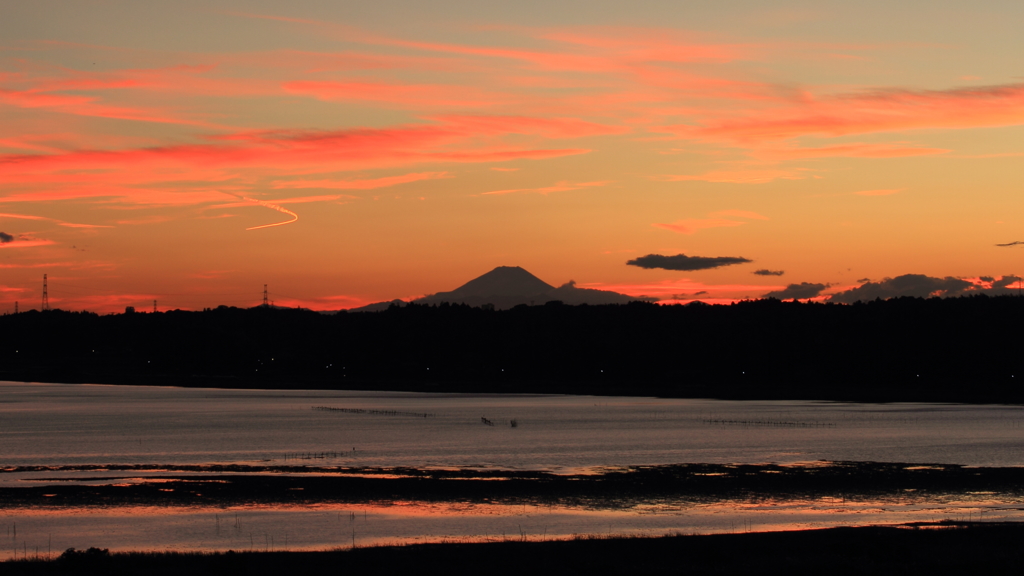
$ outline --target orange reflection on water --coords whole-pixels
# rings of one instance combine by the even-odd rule
[[[860,498],[769,498],[753,500],[695,501],[672,500],[578,505],[494,502],[437,502],[399,500],[364,503],[258,504],[223,506],[137,506],[41,507],[0,510],[0,535],[17,525],[18,547],[45,546],[51,536],[54,549],[101,547],[116,550],[164,550],[197,551],[262,549],[314,550],[367,545],[453,541],[538,540],[562,539],[577,536],[652,536],[677,533],[692,534],[777,531],[878,524],[896,524],[950,520],[977,521],[1024,520],[1024,507],[1019,496],[1002,494],[961,494],[924,497]]]

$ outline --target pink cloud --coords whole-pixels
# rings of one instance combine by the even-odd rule
[[[278,189],[291,189],[314,188],[367,190],[388,187],[413,182],[427,180],[449,178],[453,177],[448,172],[443,171],[439,172],[425,172],[408,174],[397,176],[358,180],[295,180],[275,182],[273,188]]]
[[[283,89],[289,93],[309,96],[326,101],[368,101],[376,103],[396,104],[411,108],[434,107],[481,107],[492,106],[507,101],[507,96],[487,93],[477,88],[462,86],[422,85],[400,84],[377,82],[292,81],[284,84]]]
[[[517,116],[459,116],[449,115],[434,117],[445,125],[461,128],[475,134],[532,134],[554,139],[561,138],[577,138],[590,136],[624,134],[630,131],[630,127],[605,125],[572,118],[548,118]]]
[[[746,300],[748,298],[713,298],[701,296],[700,297],[684,298],[667,298],[658,302],[657,305],[685,305],[695,302],[699,302],[710,305],[729,305]]]
[[[726,298],[733,294],[757,294],[773,290],[781,290],[785,286],[734,284],[710,285],[684,278],[651,283],[629,284],[608,284],[598,283],[580,284],[581,287],[615,291],[633,296],[648,296],[660,298],[670,302],[677,300],[676,296],[688,293],[688,298],[692,298],[697,292],[706,292],[709,299],[720,298]],[[710,301],[702,297],[702,301]]]
[[[296,197],[281,199],[276,199],[272,201],[276,204],[285,204],[308,203],[333,201],[341,199],[357,199],[357,197],[338,194],[340,195],[322,195],[316,196]]]
[[[662,223],[658,223],[652,224],[652,226],[672,231],[677,233],[691,235],[701,230],[722,227],[734,227],[743,225],[746,222],[716,218],[708,219],[690,219],[680,220],[670,224]]]
[[[81,96],[72,96],[33,91],[16,91],[0,89],[0,103],[26,108],[48,109],[58,112],[76,115],[157,123],[179,124],[210,127],[208,122],[183,118],[164,111],[102,105],[94,103],[96,98]]]
[[[31,220],[49,220],[51,219],[39,216],[25,215],[6,213],[0,213],[0,218],[26,219]]]
[[[24,215],[4,213],[0,213],[0,218],[6,218],[23,219],[39,221],[46,221],[55,222],[61,226],[75,228],[109,228],[112,226],[75,223],[66,222],[52,218],[38,216]]]
[[[897,144],[878,144],[853,143],[849,144],[812,148],[778,148],[758,149],[753,152],[758,158],[781,160],[789,160],[834,157],[874,158],[896,158],[945,154],[952,151],[948,149],[904,146]]]
[[[611,27],[591,27],[585,28],[554,30],[540,33],[540,36],[558,42],[602,50],[621,59],[633,61],[679,63],[702,62],[712,62],[723,63],[748,57],[754,47],[750,46],[719,44],[702,44],[689,42],[677,31],[665,29]]]
[[[146,225],[157,224],[170,221],[173,219],[169,216],[157,215],[132,219],[126,219],[118,220],[115,224],[122,225]]]
[[[228,185],[220,185],[217,190],[166,188],[166,183],[177,182],[221,180],[225,183],[237,178],[231,171],[243,169],[254,170],[266,176],[281,174],[293,175],[334,170],[360,170],[424,163],[496,162],[520,159],[544,159],[587,153],[586,149],[535,149],[484,142],[472,134],[447,126],[421,125],[378,129],[360,129],[329,131],[247,131],[216,136],[213,143],[98,151],[75,151],[57,154],[17,155],[0,155],[0,178],[9,183],[41,184],[45,182],[66,184],[41,190],[10,192],[0,198],[0,202],[48,201],[73,199],[106,198],[137,204],[187,205],[223,201],[222,193],[233,188]],[[316,182],[340,188],[365,189],[443,176],[439,171],[364,181]],[[247,190],[253,183],[250,178],[233,186],[238,190]]]
[[[47,262],[24,264],[0,264],[0,269],[30,269],[53,268],[90,269],[112,269],[113,265],[109,262],[91,261],[83,262],[59,261],[57,262]]]
[[[760,114],[711,120],[697,126],[666,126],[664,130],[685,137],[726,140],[744,144],[811,136],[839,137],[849,135],[927,129],[955,129],[1019,125],[1024,123],[1024,83],[999,86],[937,90],[889,90],[844,94],[821,98],[805,95],[798,104],[787,109],[769,109]]]
[[[51,240],[39,239],[16,239],[12,241],[0,243],[0,249],[21,248],[35,247],[51,245],[55,244],[55,242]]]

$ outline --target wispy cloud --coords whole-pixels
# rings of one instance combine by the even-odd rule
[[[581,189],[606,186],[612,182],[607,181],[583,182],[574,183],[566,181],[561,181],[553,185],[544,187],[500,190],[481,193],[480,195],[501,195],[517,193],[535,193],[545,195],[552,193],[577,190]]]
[[[292,180],[275,182],[273,187],[277,189],[292,189],[315,188],[333,189],[364,190],[383,188],[413,182],[438,179],[454,178],[449,172],[443,171],[439,172],[425,172],[369,179],[347,180],[331,180],[327,179],[315,180]]]
[[[11,241],[0,242],[0,249],[26,248],[52,245],[56,243],[55,241],[44,239],[20,238],[13,238]]]
[[[390,104],[413,109],[444,107],[457,108],[473,108],[494,106],[506,102],[508,97],[495,93],[488,93],[475,87],[457,86],[397,84],[374,82],[293,81],[283,84],[284,91],[294,94],[311,96],[320,100],[333,101],[368,101],[377,104]]]
[[[799,180],[809,177],[805,169],[778,169],[774,168],[760,169],[750,169],[740,168],[727,170],[717,170],[691,175],[666,175],[654,177],[655,180],[668,182],[699,181],[715,183],[751,184],[760,184],[778,180]]]
[[[691,235],[701,230],[714,228],[727,227],[734,227],[743,225],[746,222],[717,218],[711,218],[707,219],[687,219],[681,220],[671,223],[654,223],[652,226],[672,231],[677,233]]]
[[[676,221],[672,223],[656,223],[651,225],[677,233],[691,235],[701,230],[715,228],[744,226],[745,221],[727,219],[727,217],[761,220],[769,220],[764,216],[755,212],[740,210],[726,210],[710,213],[711,218],[697,219],[685,219]]]

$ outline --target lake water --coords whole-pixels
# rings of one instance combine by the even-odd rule
[[[324,465],[500,468],[566,471],[597,467],[694,462],[717,463],[787,463],[826,460],[920,462],[989,466],[1024,466],[1024,407],[991,405],[875,404],[797,401],[736,401],[540,395],[474,395],[324,391],[262,391],[83,385],[0,383],[0,463],[6,465],[279,463],[295,453],[336,452],[340,456],[317,462]],[[318,406],[356,410],[400,412],[396,415],[312,410]],[[482,425],[481,417],[496,425]]]
[[[82,385],[0,383],[0,467],[126,464],[294,464],[544,470],[563,473],[632,465],[686,463],[795,463],[830,460],[944,463],[978,466],[1024,466],[1024,407],[929,404],[873,404],[791,401],[735,401],[539,395],[435,394],[328,391],[262,391]],[[564,537],[576,534],[650,534],[782,529],[956,518],[1021,519],[1024,503],[1009,495],[958,495],[942,499],[889,501],[663,502],[605,510],[556,505],[509,506],[496,504],[389,502],[357,507],[338,505],[288,507],[283,505],[185,508],[135,507],[0,510],[0,535],[8,537],[0,557],[76,548],[211,550],[262,548],[312,549],[391,542]],[[40,483],[39,473],[0,473],[3,486]],[[74,471],[63,473],[71,481],[86,482],[97,473]],[[331,456],[307,462],[296,455],[328,452]]]

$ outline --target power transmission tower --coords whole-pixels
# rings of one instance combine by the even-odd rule
[[[156,313],[157,313],[157,300],[154,300],[153,303],[153,312]]]
[[[49,310],[48,294],[47,279],[47,274],[44,274],[43,280],[42,297],[42,303],[41,310],[45,311]]]
[[[267,284],[264,285],[263,298],[263,305],[264,309],[269,307],[268,293],[267,288]]]
[[[18,306],[18,301],[15,301],[14,313],[17,314],[19,313]]]

